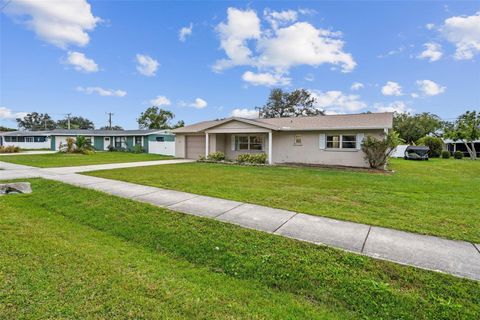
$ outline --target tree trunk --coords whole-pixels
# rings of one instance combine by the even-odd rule
[[[468,141],[463,140],[462,141],[466,147],[471,159],[471,160],[475,160],[476,157],[475,152],[474,154],[472,150],[469,146],[467,142]]]
[[[477,158],[476,151],[474,143],[474,141],[471,141],[471,147],[473,154],[473,160],[476,160]]]

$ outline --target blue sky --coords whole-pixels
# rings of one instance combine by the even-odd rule
[[[64,114],[71,113],[89,118],[99,127],[106,124],[107,112],[114,112],[113,122],[126,128],[137,128],[136,117],[152,103],[172,111],[178,119],[190,123],[233,115],[253,117],[255,107],[264,104],[271,88],[281,87],[287,90],[306,88],[317,97],[318,105],[329,113],[354,113],[368,111],[433,112],[445,119],[452,119],[466,110],[480,109],[480,2],[288,2],[243,2],[85,1],[55,2],[24,0],[1,1],[0,57],[0,125],[15,127],[15,117],[31,111],[48,112],[55,119],[64,118]]]

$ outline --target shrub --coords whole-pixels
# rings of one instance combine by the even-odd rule
[[[199,161],[205,161],[206,159],[207,158],[203,155],[199,155],[198,160]]]
[[[222,152],[215,152],[208,154],[207,159],[213,161],[222,161],[226,158],[224,153]]]
[[[454,154],[454,158],[457,159],[463,159],[463,152],[459,151],[455,151]]]
[[[371,168],[383,168],[386,164],[389,157],[401,141],[397,133],[392,131],[386,135],[385,139],[378,139],[371,136],[367,136],[362,143],[361,148],[365,155],[365,160],[367,160]]]
[[[133,153],[139,154],[144,152],[144,150],[142,146],[140,145],[135,145],[132,150]]]
[[[20,152],[20,148],[16,146],[0,146],[0,153],[16,153]]]
[[[267,155],[264,153],[258,153],[254,154],[242,154],[238,155],[236,161],[239,163],[261,164],[265,164],[267,161]]]
[[[441,154],[441,157],[444,159],[449,159],[451,155],[449,151],[445,150],[443,150]]]
[[[439,157],[441,154],[443,147],[443,143],[442,139],[436,137],[426,136],[417,141],[417,145],[424,145],[428,147],[429,147],[428,156],[432,158]]]

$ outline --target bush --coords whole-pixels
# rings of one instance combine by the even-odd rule
[[[444,159],[449,159],[451,155],[449,151],[445,150],[443,150],[441,154],[441,157]]]
[[[424,145],[428,147],[429,147],[428,156],[432,158],[439,157],[441,154],[443,147],[443,143],[442,139],[436,137],[426,136],[417,141],[417,145]]]
[[[0,146],[0,153],[16,153],[20,152],[20,148],[16,146]]]
[[[238,155],[236,161],[239,163],[261,164],[265,164],[267,161],[267,155],[264,153],[258,153],[254,154],[242,154]]]
[[[371,136],[367,136],[362,143],[361,148],[365,155],[364,157],[368,162],[370,167],[375,169],[382,168],[386,165],[388,159],[392,153],[401,141],[397,133],[392,131],[388,133],[384,139],[378,139]]]
[[[459,151],[456,151],[454,154],[454,158],[457,159],[463,159],[463,152]]]
[[[222,161],[226,158],[224,153],[222,152],[212,152],[214,153],[209,153],[207,157],[207,160],[216,161]]]
[[[133,153],[139,154],[144,152],[144,150],[142,146],[140,145],[135,145],[132,150]]]

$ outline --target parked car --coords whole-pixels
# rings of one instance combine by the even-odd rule
[[[425,146],[409,146],[405,149],[404,158],[404,159],[409,160],[427,160],[429,159],[428,155],[429,147]]]

